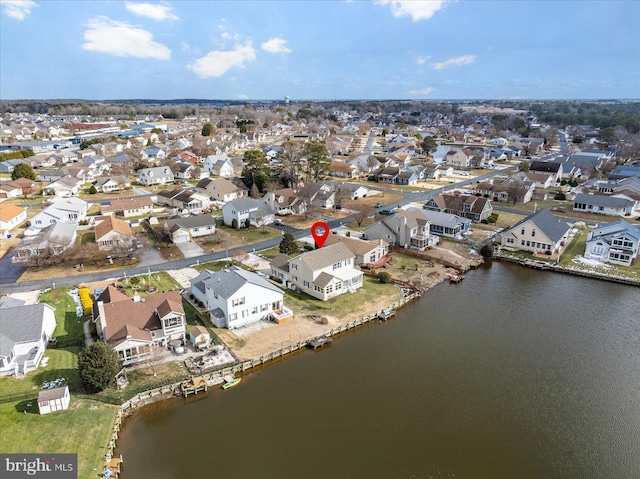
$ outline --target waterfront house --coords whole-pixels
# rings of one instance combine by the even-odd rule
[[[142,299],[137,293],[132,300],[112,286],[108,286],[99,296],[93,306],[93,318],[99,338],[112,345],[119,355],[125,366],[142,361],[149,356],[152,346],[168,347],[170,342],[178,342],[183,344],[186,339],[186,320],[179,291],[151,294]]]
[[[461,217],[467,218],[475,222],[479,222],[489,217],[493,211],[490,199],[468,195],[464,195],[457,191],[451,194],[440,194],[433,197],[424,205],[424,209],[454,214]]]
[[[612,196],[578,193],[574,199],[573,210],[584,212],[615,216],[630,216],[634,210],[635,205],[635,201],[627,198],[621,198]]]
[[[206,270],[191,281],[191,293],[195,299],[203,303],[209,312],[211,322],[215,327],[233,329],[248,325],[264,319],[273,319],[278,322],[282,322],[293,317],[293,312],[284,306],[282,290],[258,274],[234,266],[217,272]]]
[[[0,309],[0,376],[14,375],[18,377],[36,369],[39,365],[49,340],[52,336],[56,326],[55,309],[47,304],[41,303],[32,305],[24,305]]]
[[[549,210],[545,208],[521,220],[512,227],[502,233],[501,245],[509,249],[529,251],[533,253],[551,255],[562,251],[570,234],[571,229],[566,220],[555,217]]]
[[[468,218],[462,218],[453,214],[426,210],[422,209],[421,213],[428,219],[430,226],[429,234],[448,237],[456,239],[464,239],[466,232],[470,230],[471,222]]]
[[[389,244],[385,241],[381,239],[371,241],[335,234],[330,234],[325,241],[325,246],[329,246],[341,242],[345,244],[355,256],[354,264],[359,265],[369,263],[375,263],[388,254]]]
[[[42,390],[38,393],[38,397],[37,399],[39,412],[41,415],[63,410],[67,410],[69,406],[70,400],[69,388],[68,385]]]
[[[168,219],[164,224],[164,230],[170,237],[173,243],[182,243],[192,241],[194,238],[214,234],[216,230],[216,218],[209,215],[203,215],[199,216],[179,217]]]
[[[423,252],[428,246],[432,246],[438,243],[438,237],[430,235],[430,223],[428,218],[419,210],[413,209],[411,210],[403,210],[394,215],[386,217],[381,220],[366,227],[364,233],[366,238],[377,240],[381,239],[399,247],[416,249]]]
[[[598,226],[593,230],[589,232],[586,244],[584,257],[588,259],[593,259],[603,262],[630,266],[638,254],[640,247],[640,227],[631,224],[623,220],[616,221]]]
[[[272,276],[279,278],[286,287],[298,290],[324,301],[332,297],[349,292],[354,292],[362,286],[363,273],[355,267],[355,260],[356,256],[344,243],[340,242],[335,244],[301,254],[292,258],[283,254],[278,255],[270,263]]]

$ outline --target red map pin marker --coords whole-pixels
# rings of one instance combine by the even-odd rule
[[[322,221],[317,221],[319,222],[314,223],[311,229],[311,233],[315,241],[317,248],[321,248],[325,242],[329,234],[330,230],[328,224]]]

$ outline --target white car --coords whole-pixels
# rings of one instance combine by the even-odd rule
[[[285,224],[285,222],[281,219],[276,218],[273,222],[274,224],[275,225],[280,226],[284,226]]]

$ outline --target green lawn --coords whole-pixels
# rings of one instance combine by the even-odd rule
[[[63,288],[57,288],[44,292],[39,295],[39,302],[47,304],[55,308],[56,328],[53,336],[60,341],[72,341],[83,337],[82,326],[85,317],[78,317],[76,313],[76,305],[73,299],[68,293],[74,287],[67,287]]]
[[[564,266],[571,265],[574,258],[579,255],[582,256],[584,253],[588,234],[588,230],[585,226],[585,228],[580,228],[578,232],[571,241],[564,251],[560,256],[560,264]]]
[[[355,293],[345,294],[335,297],[335,301],[332,305],[331,301],[322,301],[304,293],[287,289],[284,292],[284,304],[294,311],[308,311],[320,313],[325,312],[333,316],[343,316],[359,310],[361,304],[375,302],[379,296],[386,295],[390,298],[389,303],[394,302],[401,299],[401,293],[395,285],[378,283],[376,278],[364,276],[363,281],[363,287],[357,290]]]
[[[205,263],[202,263],[192,266],[192,268],[197,270],[197,271],[201,272],[205,270],[209,270],[214,272],[219,271],[224,268],[227,263],[226,259],[225,260],[217,261]]]
[[[80,385],[80,381],[77,369],[77,356],[82,347],[79,346],[72,346],[64,348],[53,348],[49,347],[44,354],[44,356],[50,358],[46,367],[41,366],[35,371],[28,373],[24,378],[6,377],[0,378],[0,396],[15,395],[36,397],[42,384],[60,378],[66,378],[72,392],[84,392]]]
[[[36,400],[30,400],[0,404],[0,450],[4,453],[78,453],[78,477],[83,479],[97,476],[102,471],[103,457],[107,450],[117,412],[116,407],[85,399],[74,398],[72,393],[69,410],[39,416]]]
[[[165,272],[160,272],[156,273],[152,273],[150,277],[151,279],[151,285],[157,288],[156,292],[179,290],[183,288],[174,280],[172,276]],[[151,294],[146,291],[149,280],[149,274],[138,275],[140,279],[138,290],[134,290],[129,279],[123,282],[125,293],[129,296],[133,296],[135,291],[138,291],[140,296],[144,296]]]

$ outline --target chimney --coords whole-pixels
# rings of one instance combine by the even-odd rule
[[[135,290],[132,300],[135,302],[140,302],[140,298],[141,300],[139,293],[136,291]]]

